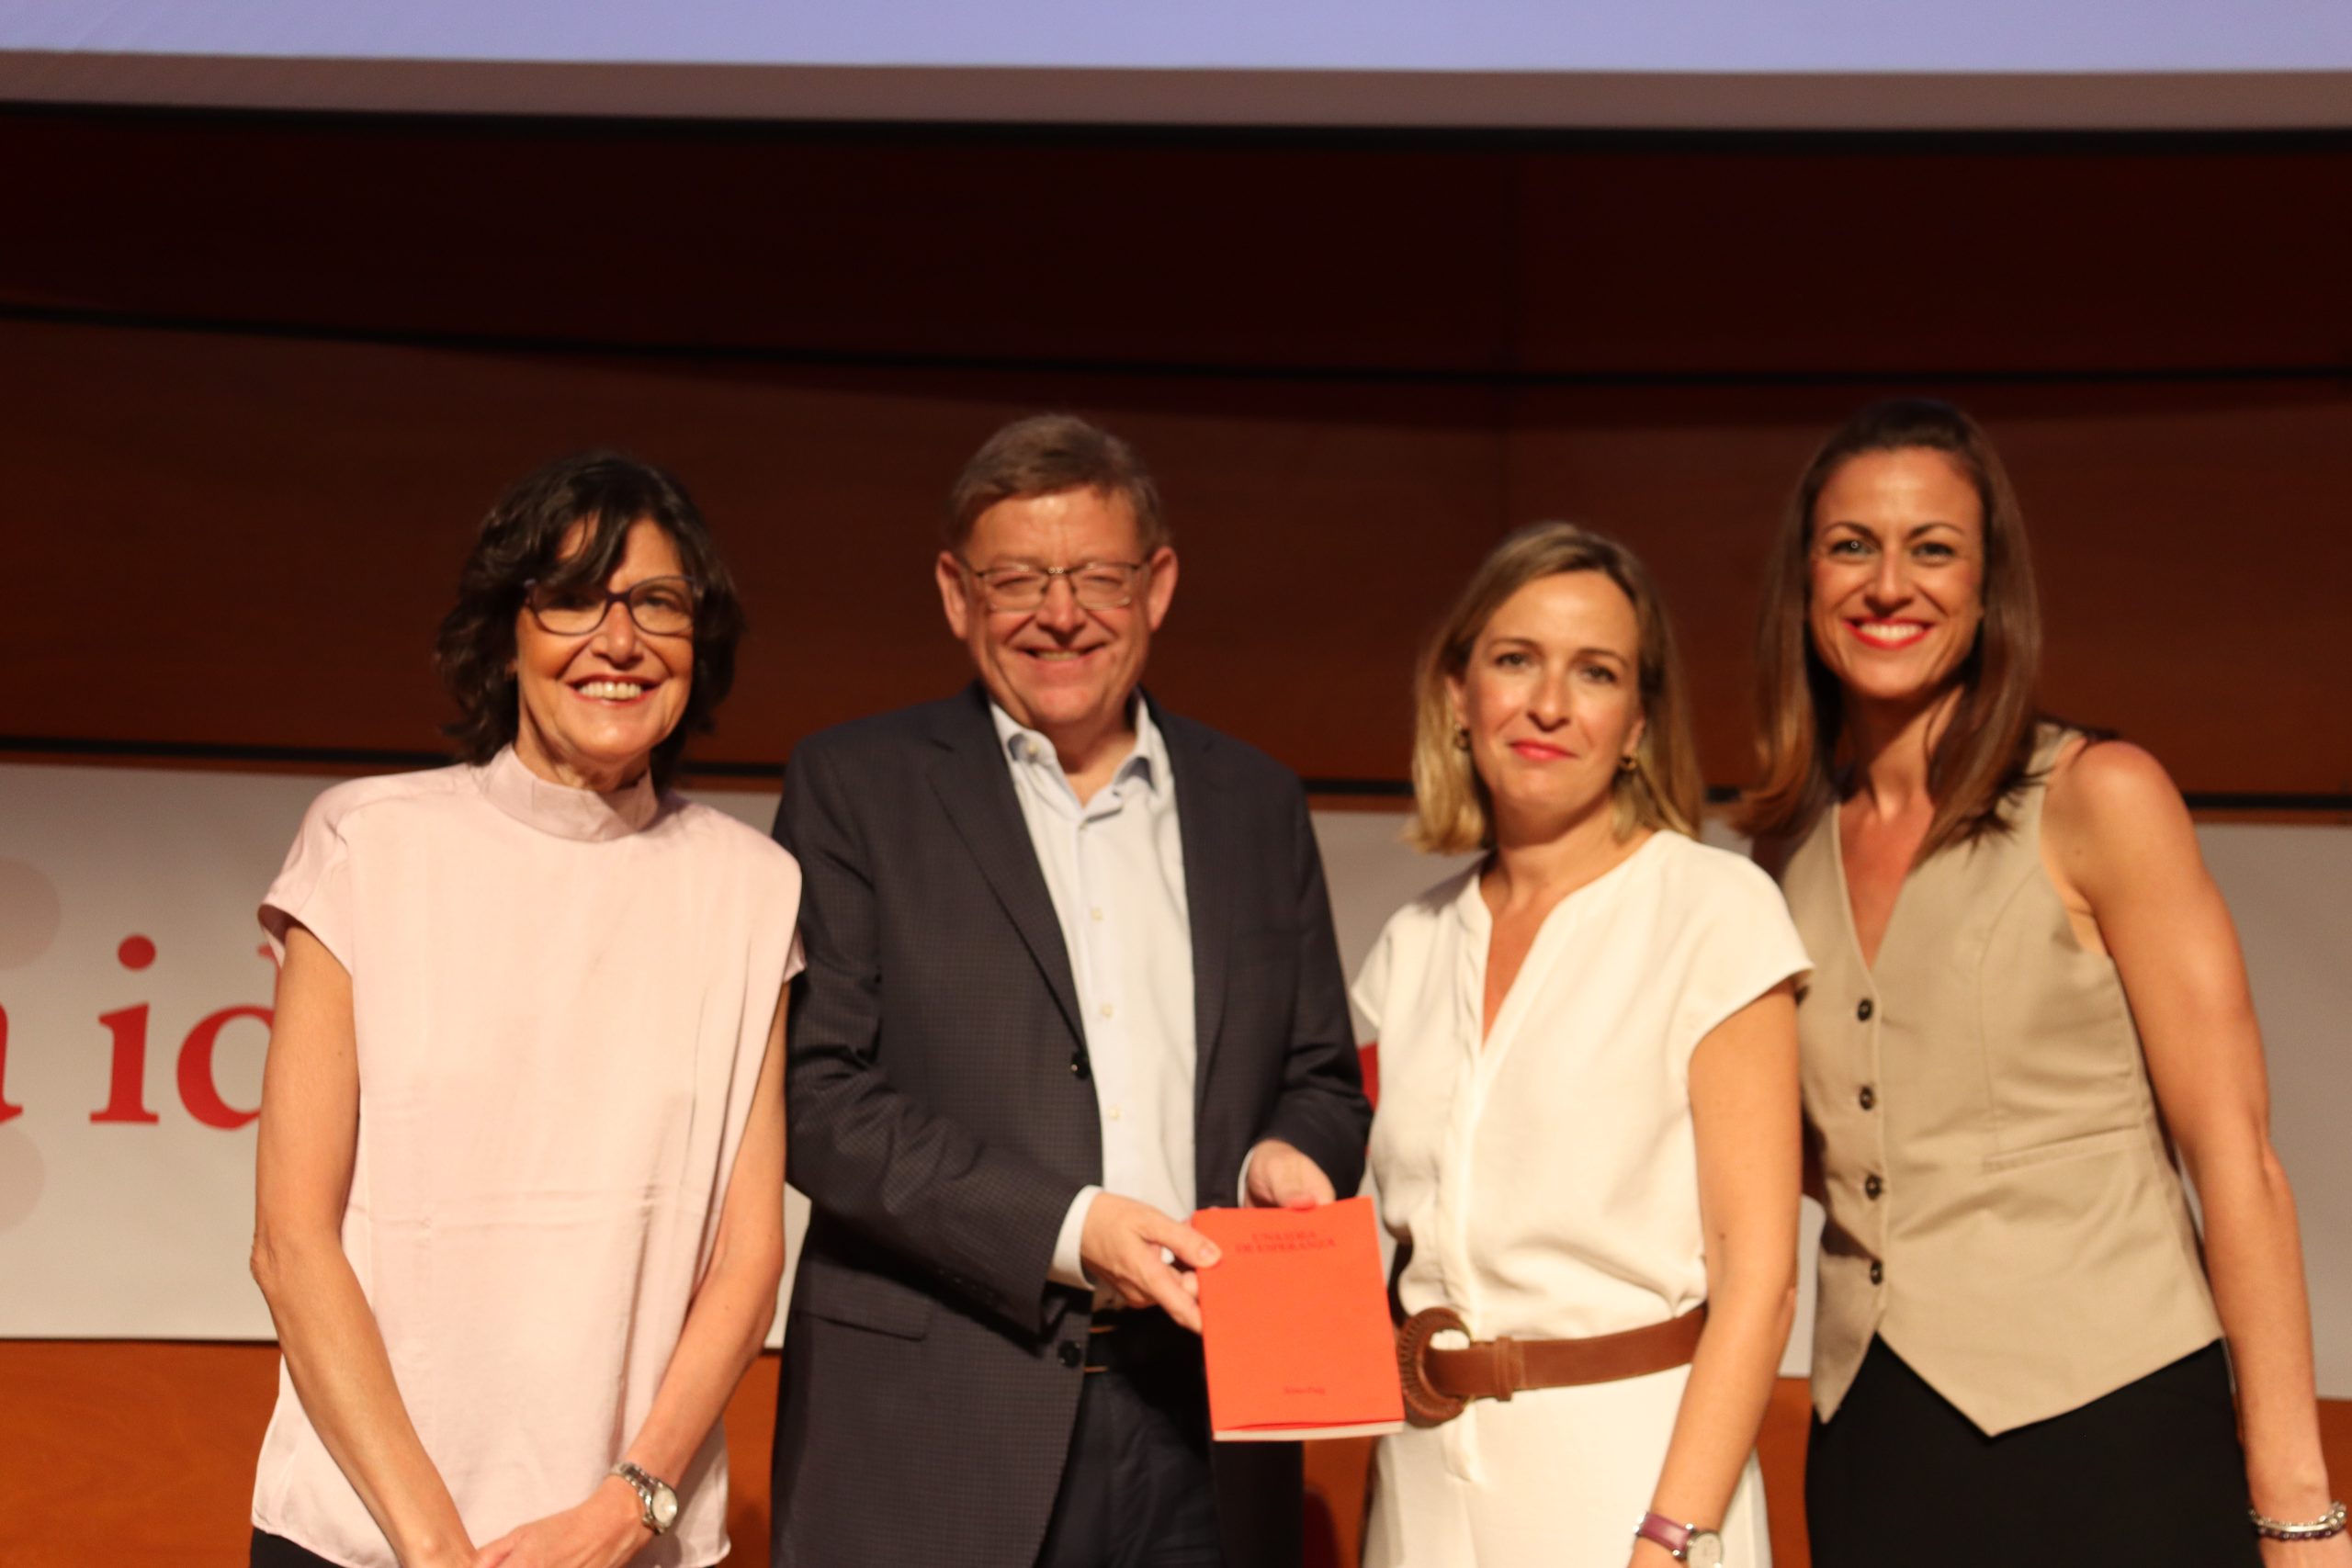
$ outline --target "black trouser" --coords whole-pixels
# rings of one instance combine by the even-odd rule
[[[2259,1562],[2224,1350],[2219,1341],[2066,1415],[1988,1438],[1884,1345],[1876,1338],[1834,1419],[1812,1423],[1805,1480],[1806,1513],[1815,1568],[2070,1568],[2086,1562],[2157,1568],[2256,1568]]]
[[[249,1561],[250,1568],[339,1568],[333,1562],[277,1536],[256,1530],[253,1534]]]
[[[1037,1568],[1222,1568],[1209,1459],[1208,1424],[1202,1354],[1198,1338],[1156,1309],[1098,1314],[1071,1442]]]

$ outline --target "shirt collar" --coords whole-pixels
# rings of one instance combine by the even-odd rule
[[[484,795],[509,816],[557,837],[589,841],[625,838],[648,827],[659,811],[659,799],[648,771],[632,784],[610,793],[567,787],[539,777],[526,766],[509,745],[480,771]]]
[[[1164,739],[1152,719],[1149,705],[1138,692],[1129,701],[1136,738],[1134,748],[1114,774],[1110,787],[1116,788],[1131,778],[1139,779],[1155,795],[1165,795],[1170,769]],[[1054,745],[1042,732],[1020,724],[991,696],[989,702],[989,716],[1007,756],[1015,765],[1028,763],[1050,768],[1057,778],[1064,777]]]

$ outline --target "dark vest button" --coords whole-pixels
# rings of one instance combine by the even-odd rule
[[[1084,1359],[1084,1351],[1080,1345],[1073,1341],[1064,1341],[1059,1345],[1057,1354],[1063,1367],[1074,1369],[1080,1367]]]
[[[1865,998],[1859,1001],[1856,1010],[1856,1015],[1859,1021],[1867,1021],[1873,1016],[1874,1005],[1871,998]]]
[[[1871,1282],[1874,1285],[1883,1283],[1884,1273],[1883,1264],[1876,1259],[1870,1264],[1869,1274]]]
[[[1878,1175],[1872,1174],[1867,1178],[1864,1186],[1865,1194],[1869,1199],[1875,1200],[1881,1197],[1884,1189],[1883,1180]]]
[[[1872,1086],[1865,1085],[1860,1089],[1858,1096],[1858,1101],[1860,1108],[1866,1111],[1873,1110],[1876,1102]]]
[[[1069,1071],[1074,1077],[1086,1080],[1090,1076],[1089,1065],[1085,1054],[1080,1053],[1072,1055],[1069,1063]]]

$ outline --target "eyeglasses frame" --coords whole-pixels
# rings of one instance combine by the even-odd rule
[[[614,603],[619,603],[637,631],[645,637],[692,637],[704,588],[695,579],[683,574],[667,574],[640,580],[623,590],[582,587],[583,594],[600,594],[604,602],[594,622],[580,631],[561,631],[548,626],[535,600],[536,590],[543,584],[537,579],[526,580],[523,585],[523,606],[544,633],[560,637],[583,637],[594,635],[605,626]],[[645,626],[629,597],[654,583],[684,583],[691,602],[687,626],[684,631],[658,631]]]
[[[984,601],[991,611],[1016,613],[1041,608],[1050,594],[1054,579],[1068,580],[1074,602],[1087,609],[1114,609],[1129,607],[1135,601],[1137,581],[1151,570],[1153,562],[1097,559],[1084,560],[1064,567],[1021,564],[978,569],[959,554],[956,557],[958,566],[978,584]],[[1080,596],[1076,579],[1079,573],[1107,567],[1122,569],[1127,573],[1124,597],[1109,604],[1089,604]],[[1004,572],[1043,576],[1046,583],[1035,605],[1001,606],[996,604],[990,578]]]

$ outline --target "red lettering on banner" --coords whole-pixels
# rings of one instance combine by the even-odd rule
[[[155,1123],[161,1119],[144,1107],[144,1084],[148,1005],[143,1003],[101,1015],[97,1021],[112,1033],[111,1079],[107,1104],[90,1115],[91,1122]],[[133,934],[124,938],[118,948],[118,960],[127,970],[143,970],[153,964],[157,953],[153,942],[143,935]]]
[[[8,1021],[5,1008],[0,1008],[0,1124],[23,1114],[23,1106],[7,1101],[6,1096],[6,1076],[7,1056]]]
[[[259,1110],[242,1111],[228,1105],[219,1093],[213,1069],[215,1050],[220,1033],[228,1023],[243,1017],[256,1020],[267,1030],[273,1023],[272,1009],[247,1005],[224,1008],[206,1017],[191,1030],[181,1048],[177,1065],[178,1093],[190,1114],[204,1124],[231,1131],[256,1119]]]
[[[186,1110],[198,1122],[221,1130],[237,1130],[256,1119],[260,1111],[231,1106],[219,1091],[215,1060],[220,1032],[240,1019],[252,1019],[267,1030],[274,1024],[273,1008],[249,1004],[221,1008],[200,1020],[185,1037],[176,1058],[177,1092]],[[161,1117],[147,1108],[144,1097],[150,1004],[141,1003],[99,1015],[98,1021],[112,1036],[108,1103],[89,1116],[91,1122],[155,1124]],[[126,936],[118,948],[118,960],[126,969],[141,970],[154,963],[155,944],[143,935]],[[0,1012],[0,1086],[5,1084],[6,1029],[5,1012]],[[22,1111],[0,1100],[0,1122]],[[266,944],[256,950],[276,967],[276,954]]]
[[[107,1105],[89,1116],[92,1122],[155,1123],[161,1119],[144,1107],[144,1087],[148,1004],[142,1003],[99,1016],[98,1021],[111,1032],[113,1038],[110,1089]]]

